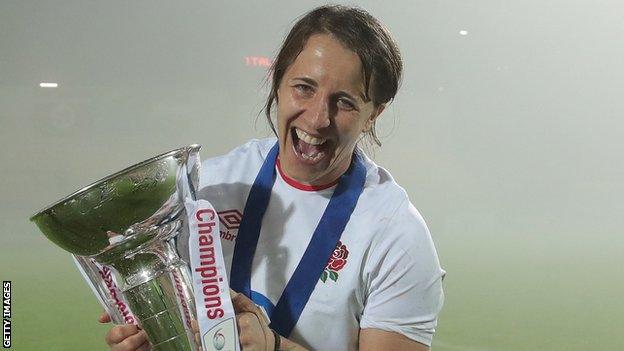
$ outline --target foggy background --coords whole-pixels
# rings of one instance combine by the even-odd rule
[[[383,113],[377,127],[383,146],[372,150],[375,161],[390,171],[426,219],[447,275],[445,282],[446,299],[432,351],[551,350],[619,350],[624,344],[624,297],[623,179],[624,45],[624,5],[619,1],[584,1],[577,0],[431,1],[362,1],[357,3],[382,21],[396,37],[405,61],[404,82],[394,104]],[[15,350],[106,350],[103,338],[108,326],[99,326],[96,319],[102,309],[74,267],[69,255],[46,240],[27,218],[44,206],[95,180],[164,151],[193,143],[203,144],[202,158],[219,155],[250,139],[271,135],[261,111],[267,89],[262,83],[267,73],[266,61],[272,58],[296,17],[322,3],[317,1],[183,1],[0,1],[0,277],[13,282],[13,344]],[[40,88],[41,82],[57,82],[58,88]]]

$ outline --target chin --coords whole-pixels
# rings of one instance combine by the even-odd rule
[[[317,160],[316,162],[303,158],[290,148],[291,149],[284,158],[282,162],[282,170],[285,171],[288,176],[299,182],[307,184],[313,184],[327,174],[327,170],[328,162],[320,161]]]
[[[280,158],[283,171],[290,177],[299,182],[314,185],[323,185],[331,182],[338,178],[342,173],[333,171],[339,167],[340,169],[343,162],[347,164],[350,160],[340,160],[336,159],[337,147],[336,139],[329,137],[313,136],[312,133],[309,134],[299,128],[293,126],[283,133],[285,141],[280,150]],[[348,168],[348,163],[344,170]]]

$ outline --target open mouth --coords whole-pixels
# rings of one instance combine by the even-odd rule
[[[326,156],[329,145],[328,139],[315,137],[298,128],[294,127],[290,129],[293,142],[293,148],[295,153],[299,158],[307,163],[314,164],[318,162]]]

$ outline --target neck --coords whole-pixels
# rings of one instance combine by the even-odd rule
[[[287,175],[284,171],[281,166],[279,156],[276,161],[276,165],[281,177],[286,183],[295,188],[300,190],[309,191],[318,191],[322,190],[327,189],[335,185],[339,182],[340,176],[337,177],[333,180],[329,182],[322,184],[313,184],[301,182]]]

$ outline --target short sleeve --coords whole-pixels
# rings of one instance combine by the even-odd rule
[[[371,328],[400,333],[411,339],[430,347],[437,322],[437,317],[442,307],[444,298],[442,287],[442,279],[445,273],[440,266],[436,251],[430,234],[424,221],[418,212],[406,199],[404,204],[399,207],[385,228],[373,241],[364,269],[365,295],[365,303],[360,325],[360,329]]]

